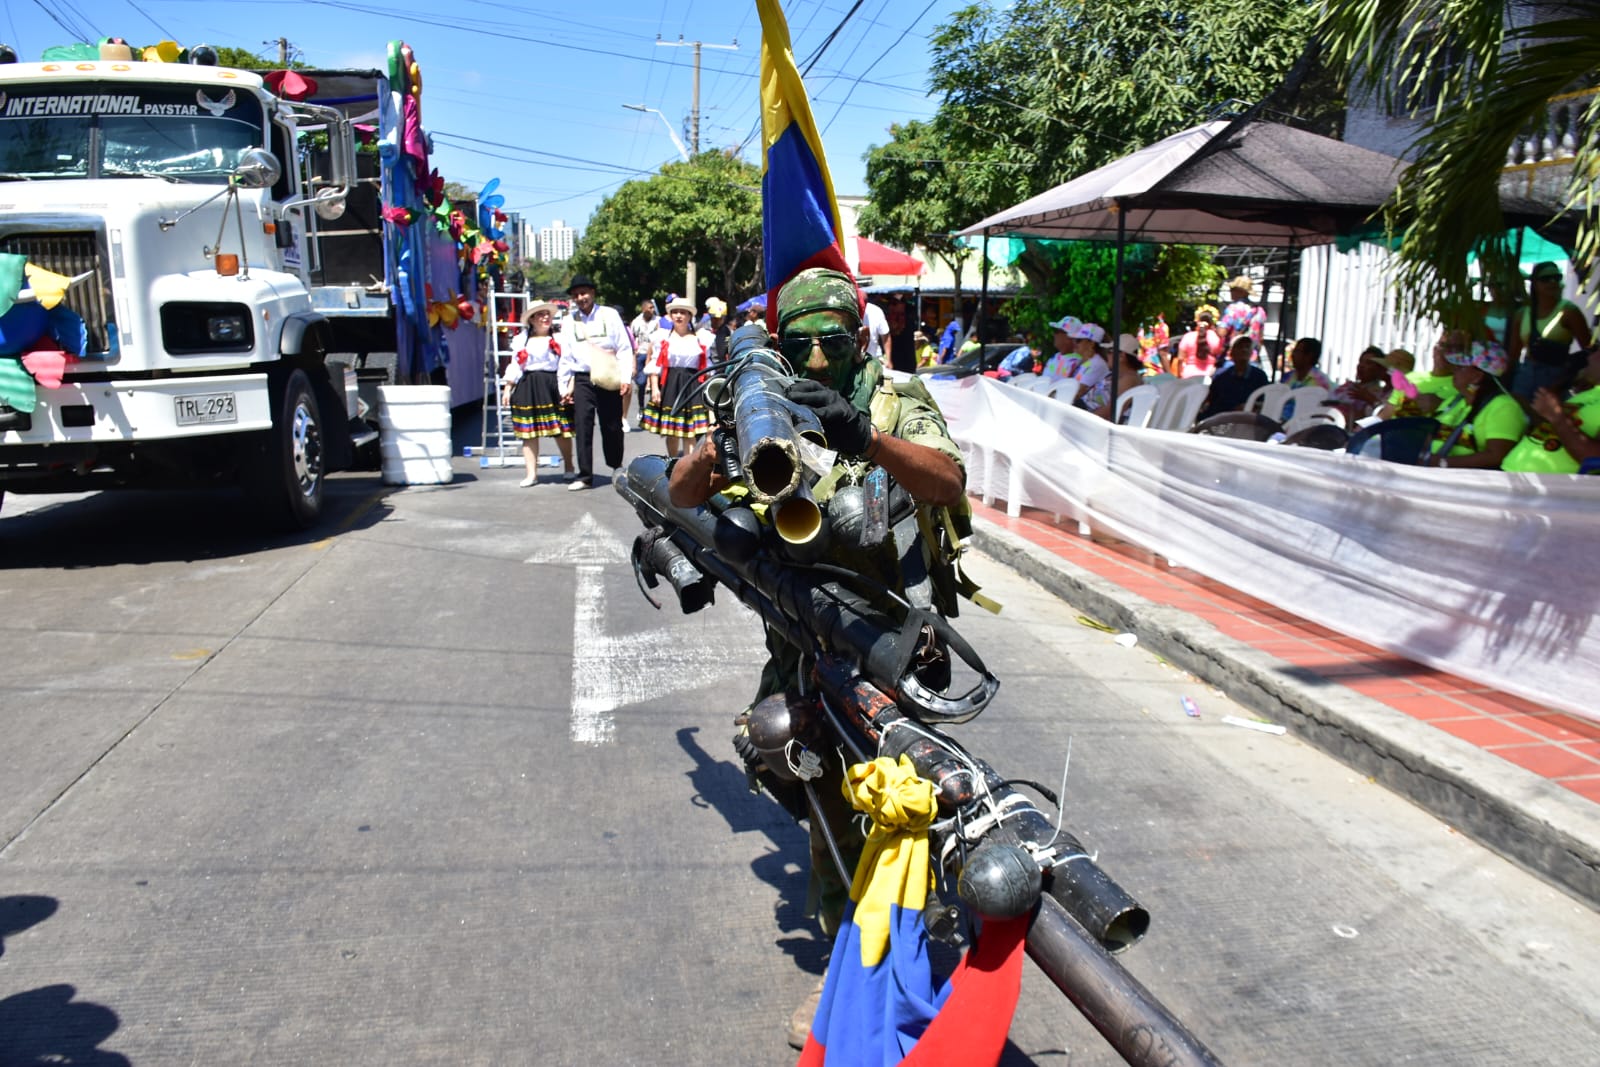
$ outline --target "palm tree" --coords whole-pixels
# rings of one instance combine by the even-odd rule
[[[1600,0],[1572,0],[1560,5],[1537,5],[1521,0],[1328,0],[1318,32],[1334,66],[1348,68],[1354,81],[1366,84],[1391,114],[1409,114],[1421,120],[1414,163],[1405,173],[1389,206],[1387,221],[1392,232],[1401,235],[1399,284],[1413,305],[1455,321],[1477,304],[1466,273],[1469,254],[1488,246],[1489,260],[1511,265],[1502,243],[1506,225],[1498,202],[1501,173],[1514,143],[1530,129],[1542,135],[1548,124],[1551,98],[1594,86],[1600,69]],[[1593,188],[1600,175],[1600,94],[1588,94],[1584,100],[1564,207],[1577,216],[1573,261],[1581,273],[1595,265],[1600,228],[1600,201]],[[1546,21],[1513,26],[1511,15],[1538,7],[1559,17]]]

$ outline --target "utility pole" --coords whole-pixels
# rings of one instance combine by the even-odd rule
[[[658,36],[657,45],[670,47],[693,46],[693,82],[689,140],[691,155],[699,153],[700,108],[699,104],[701,56],[703,48],[726,50],[738,50],[736,38],[730,45],[710,44],[697,40],[691,42],[683,40],[680,34],[678,41],[664,41]],[[692,303],[697,303],[697,264],[691,259],[686,265],[686,298]]]
[[[280,69],[288,67],[288,55],[289,43],[286,38],[280,36],[277,41],[279,51],[278,54],[278,61]]]

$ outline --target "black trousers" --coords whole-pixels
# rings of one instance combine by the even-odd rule
[[[578,476],[586,480],[592,477],[592,446],[595,422],[598,418],[604,460],[608,467],[614,469],[622,466],[624,454],[623,413],[620,392],[600,389],[593,385],[587,372],[574,375],[573,417]]]

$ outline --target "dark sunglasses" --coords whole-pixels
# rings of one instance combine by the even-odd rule
[[[857,343],[855,337],[844,333],[836,333],[815,336],[793,335],[782,338],[779,343],[780,351],[792,364],[802,365],[808,360],[813,344],[820,345],[825,358],[832,362],[852,358],[857,352]]]

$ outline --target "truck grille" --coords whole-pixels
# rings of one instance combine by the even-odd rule
[[[21,255],[36,266],[70,277],[89,271],[92,276],[71,289],[64,303],[84,319],[87,329],[87,354],[105,356],[110,350],[108,330],[112,305],[108,274],[97,234],[91,231],[13,234],[0,238],[0,252]]]

